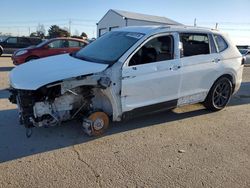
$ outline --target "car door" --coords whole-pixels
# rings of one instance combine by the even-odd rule
[[[220,54],[216,52],[216,48],[214,42],[213,36],[211,34],[201,33],[180,33],[180,39],[183,48],[180,60],[182,65],[181,72],[181,79],[180,98],[178,102],[178,105],[188,104],[198,102],[200,102],[204,100],[208,92],[214,81],[218,77],[220,70],[220,58],[221,60]]]
[[[122,110],[124,112],[145,107],[153,107],[166,108],[171,107],[175,105],[177,101],[180,83],[180,62],[176,55],[178,50],[178,44],[176,40],[176,34],[164,34],[156,35],[152,37],[147,40],[139,47],[135,51],[127,60],[123,66],[122,71],[122,88],[121,92]]]

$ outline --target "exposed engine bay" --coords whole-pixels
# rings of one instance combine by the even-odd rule
[[[109,123],[109,117],[112,117],[112,105],[109,99],[105,93],[106,88],[110,86],[110,81],[108,77],[103,78],[92,76],[83,78],[67,80],[60,82],[47,85],[42,87],[35,91],[31,90],[10,89],[11,95],[9,99],[12,103],[18,104],[20,123],[27,128],[38,127],[47,127],[59,125],[63,122],[75,119],[80,119],[85,132],[89,135],[99,135],[106,129]]]

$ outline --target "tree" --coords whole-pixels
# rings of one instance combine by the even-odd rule
[[[68,31],[60,28],[60,27],[56,25],[52,25],[49,29],[48,32],[49,38],[64,37],[69,37],[70,35]]]
[[[37,27],[37,31],[36,32],[38,37],[43,38],[44,38],[46,33],[45,26],[44,25],[39,23]]]
[[[87,34],[84,32],[82,32],[81,37],[88,38]]]
[[[37,37],[37,33],[36,32],[32,32],[30,35],[30,37]]]

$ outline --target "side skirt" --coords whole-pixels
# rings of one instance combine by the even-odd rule
[[[156,113],[169,110],[174,108],[178,106],[177,105],[178,99],[177,99],[169,101],[160,103],[159,103],[151,105],[138,108],[132,110],[127,112],[123,113],[122,118],[124,120],[133,119],[131,118],[142,116],[144,115]]]

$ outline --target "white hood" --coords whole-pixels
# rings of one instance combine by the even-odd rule
[[[105,64],[94,63],[85,61],[72,57],[68,54],[61,55],[53,56],[32,61],[26,63],[18,66],[11,71],[9,76],[10,82],[11,87],[18,89],[29,90],[35,90],[47,84],[66,79],[74,77],[86,75],[100,72],[106,69],[109,66]]]

